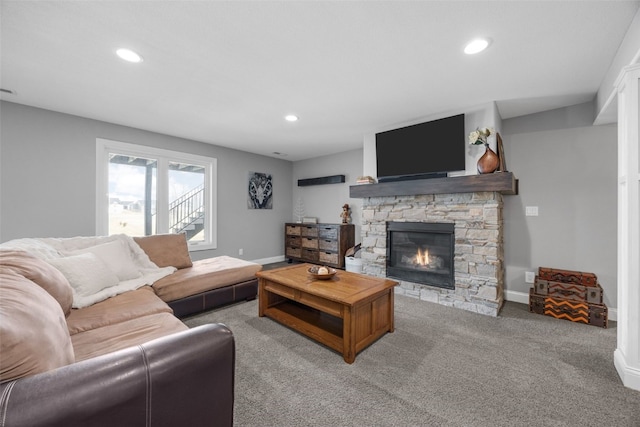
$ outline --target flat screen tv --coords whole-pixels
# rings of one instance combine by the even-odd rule
[[[377,174],[379,182],[412,179],[420,179],[438,177],[446,177],[448,172],[465,170],[465,162],[466,139],[464,123],[464,114],[413,125],[376,134],[376,152]]]

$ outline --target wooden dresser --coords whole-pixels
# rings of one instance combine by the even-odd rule
[[[355,228],[353,224],[317,224],[285,223],[285,257],[289,259],[318,264],[344,269],[345,264],[344,257],[347,250],[355,245]]]

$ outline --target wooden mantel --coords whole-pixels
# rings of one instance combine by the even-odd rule
[[[350,198],[358,198],[438,194],[485,192],[499,192],[506,195],[514,195],[518,193],[517,180],[512,172],[497,172],[489,174],[469,175],[452,177],[390,182],[371,184],[366,184],[350,186]]]

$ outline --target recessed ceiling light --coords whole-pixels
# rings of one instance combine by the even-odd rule
[[[299,119],[298,116],[294,115],[287,115],[286,117],[285,115],[285,120],[289,121],[290,122],[294,122],[298,120]]]
[[[489,40],[485,39],[474,39],[465,46],[464,51],[467,54],[475,54],[480,52],[486,49],[489,45]]]
[[[126,61],[134,63],[138,63],[143,61],[143,58],[137,53],[129,49],[123,48],[121,48],[116,51],[117,55],[122,59]]]

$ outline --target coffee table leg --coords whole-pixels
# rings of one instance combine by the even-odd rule
[[[389,300],[389,321],[390,325],[389,330],[390,333],[394,332],[395,328],[394,321],[394,288],[390,289]]]
[[[264,288],[264,283],[265,279],[260,278],[259,280],[258,293],[258,302],[259,314],[258,312],[259,317],[264,317],[264,312],[266,308],[267,299],[266,296],[266,292]]]
[[[355,361],[356,355],[355,330],[356,332],[355,321],[355,316],[352,316],[351,307],[345,307],[343,322],[343,358],[345,362],[351,364]]]

